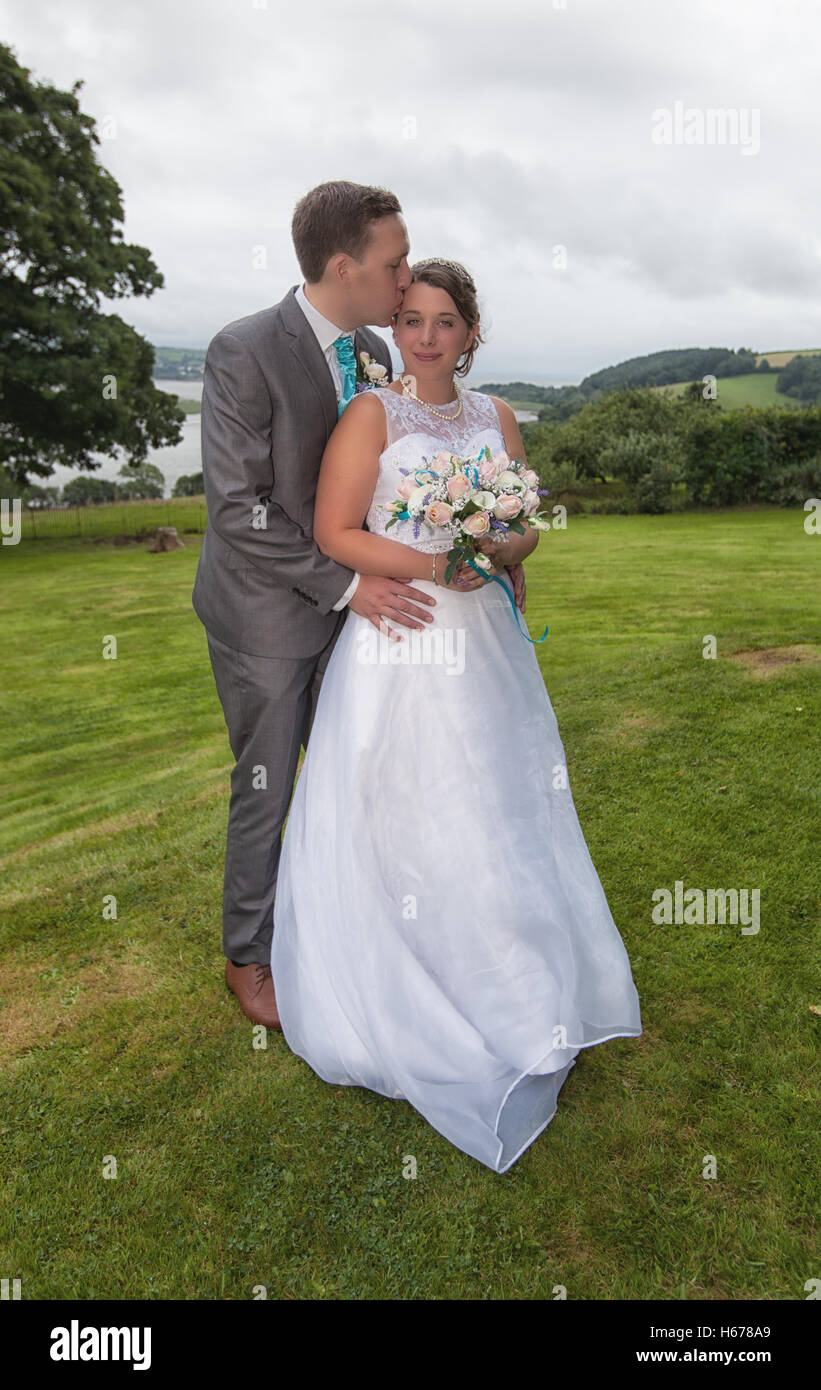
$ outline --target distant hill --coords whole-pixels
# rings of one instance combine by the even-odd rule
[[[603,369],[584,378],[578,387],[584,395],[591,396],[594,392],[624,388],[650,387],[700,379],[707,374],[723,377],[739,376],[757,370],[770,371],[769,364],[757,368],[756,355],[748,348],[733,350],[723,347],[695,348],[665,350],[630,359]]]
[[[818,398],[815,393],[821,390],[815,380],[818,369],[796,365],[795,382],[780,381],[784,369],[795,357],[811,357],[821,354],[821,349],[776,350],[757,354],[746,348],[711,347],[663,350],[626,360],[588,375],[576,386],[548,387],[522,382],[484,384],[477,388],[484,393],[498,395],[516,407],[537,409],[541,420],[561,421],[573,414],[587,401],[606,391],[628,388],[656,388],[682,392],[688,384],[709,375],[717,379],[719,398],[728,409],[767,404],[794,405],[801,399],[806,403]]]
[[[821,349],[801,348],[794,350],[779,350],[759,354],[757,358],[757,365],[766,360],[772,368],[780,369],[785,366],[796,356],[812,356],[821,353]]]
[[[153,345],[155,360],[153,375],[155,379],[188,380],[202,380],[206,350],[200,349],[169,347]]]

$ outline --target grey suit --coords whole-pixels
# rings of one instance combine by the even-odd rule
[[[193,591],[193,607],[206,628],[210,658],[236,764],[232,772],[223,899],[223,954],[240,963],[269,962],[275,889],[283,826],[290,802],[300,747],[307,743],[324,671],[347,611],[332,611],[353,577],[353,571],[321,554],[312,537],[314,499],[321,456],[337,420],[337,391],[316,337],[295,298],[295,285],[278,305],[228,324],[210,341],[205,364],[202,407],[202,460],[208,519]],[[392,373],[387,343],[378,335],[359,328],[354,337],[355,352],[366,350]]]

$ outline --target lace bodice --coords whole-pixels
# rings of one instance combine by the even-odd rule
[[[419,403],[387,388],[380,388],[373,392],[385,407],[387,426],[387,444],[379,459],[379,473],[366,519],[368,531],[412,546],[429,553],[451,549],[452,542],[449,528],[423,524],[416,539],[412,521],[399,521],[386,532],[385,527],[392,515],[384,507],[396,499],[396,488],[405,476],[399,468],[420,468],[440,449],[464,456],[474,455],[487,444],[495,452],[506,447],[497,410],[490,397],[480,392],[462,389],[463,410],[453,422],[434,415]],[[454,412],[459,408],[456,402],[451,406],[437,406],[443,413]]]

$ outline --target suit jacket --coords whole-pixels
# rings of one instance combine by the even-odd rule
[[[319,342],[294,296],[294,285],[279,304],[228,324],[211,340],[205,360],[201,422],[203,475],[208,518],[192,596],[194,609],[210,634],[237,650],[260,656],[304,657],[314,655],[326,645],[348,610],[333,611],[355,572],[322,554],[311,536],[316,486],[323,451],[338,418],[335,387]],[[367,351],[392,374],[387,342],[365,328],[354,334],[355,352]]]

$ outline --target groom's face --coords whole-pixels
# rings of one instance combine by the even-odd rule
[[[371,223],[371,236],[363,260],[349,262],[349,290],[352,313],[358,324],[388,327],[401,306],[403,294],[412,280],[407,259],[410,247],[405,222],[399,214],[392,214]]]

